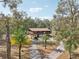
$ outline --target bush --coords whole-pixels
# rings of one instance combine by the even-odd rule
[[[15,37],[11,37],[10,42],[11,40],[11,45],[15,45],[16,43],[16,38]]]
[[[25,45],[26,43],[26,45],[30,45],[32,42],[32,40],[28,38],[25,38],[24,42],[21,42]],[[11,40],[11,45],[13,45],[17,44],[17,42],[16,38],[12,36],[10,42]]]

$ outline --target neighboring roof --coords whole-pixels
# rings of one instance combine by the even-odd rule
[[[30,31],[50,31],[50,29],[46,28],[29,28]]]

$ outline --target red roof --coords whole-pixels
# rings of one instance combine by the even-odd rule
[[[30,31],[50,31],[50,29],[46,28],[29,28]]]

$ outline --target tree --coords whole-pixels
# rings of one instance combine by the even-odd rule
[[[5,27],[6,32],[6,36],[7,46],[7,59],[11,59],[11,48],[10,37],[10,33],[9,22],[10,18],[9,17],[4,15],[3,13],[2,15],[2,20],[4,20],[5,24],[6,29]]]
[[[21,52],[22,44],[27,41],[25,40],[28,39],[24,37],[26,37],[26,30],[25,29],[21,27],[22,28],[18,28],[18,32],[17,29],[13,31],[15,32],[13,33],[15,38],[16,38],[16,41],[19,47],[19,59],[21,59]]]
[[[45,49],[46,49],[47,41],[49,38],[47,34],[44,34],[43,37]]]
[[[0,15],[0,37],[1,41],[3,38],[2,37],[5,32],[5,27],[4,23],[5,25],[4,14],[2,12]],[[3,29],[3,30],[2,31],[2,29]]]
[[[78,0],[59,0],[59,2],[57,10],[56,9],[57,14],[55,18],[53,19],[56,19],[55,27],[56,26],[54,29],[56,32],[56,38],[57,36],[56,40],[58,37],[59,40],[63,40],[65,42],[65,46],[69,52],[70,56],[70,59],[73,59],[71,57],[73,50],[77,48],[78,44],[79,41],[77,36],[79,35],[79,31],[78,33],[79,29],[78,22],[78,15],[79,17],[78,13],[79,15],[78,10],[79,10],[78,6],[79,8]]]
[[[8,6],[11,10],[15,8],[17,8],[18,4],[22,3],[22,0],[1,0],[0,2],[3,2],[5,8],[7,4]]]
[[[11,59],[11,45],[10,38],[10,34],[9,21],[9,17],[7,17],[5,23],[6,21],[6,35],[7,47],[7,58],[10,59]]]
[[[8,19],[10,18],[5,17],[6,21],[6,33],[7,31],[6,35],[7,45],[7,59],[11,59],[11,50],[10,37],[10,33],[9,24],[9,20]],[[22,2],[22,0],[4,0],[0,1],[1,2],[5,3],[4,4],[4,8],[7,4],[8,6],[10,9],[10,10],[15,11],[14,9],[16,9],[18,4]]]
[[[47,19],[45,19],[41,22],[43,22],[45,26],[43,26],[50,29],[51,28],[50,25],[50,21]]]

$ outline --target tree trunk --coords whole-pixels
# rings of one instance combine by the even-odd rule
[[[70,55],[70,59],[72,59],[72,53],[71,49],[72,49],[71,45],[71,41],[70,43],[69,53]],[[72,37],[71,38],[72,40]]]
[[[9,24],[9,21],[7,19],[6,24],[6,35],[7,47],[7,59],[11,59],[11,47],[10,36]]]
[[[0,31],[0,40],[2,40],[2,35],[3,35]]]
[[[45,48],[46,50],[46,45],[47,41],[45,39]]]
[[[20,42],[19,47],[19,59],[21,59],[21,50],[22,44]]]
[[[70,51],[70,59],[72,59],[72,56]]]

